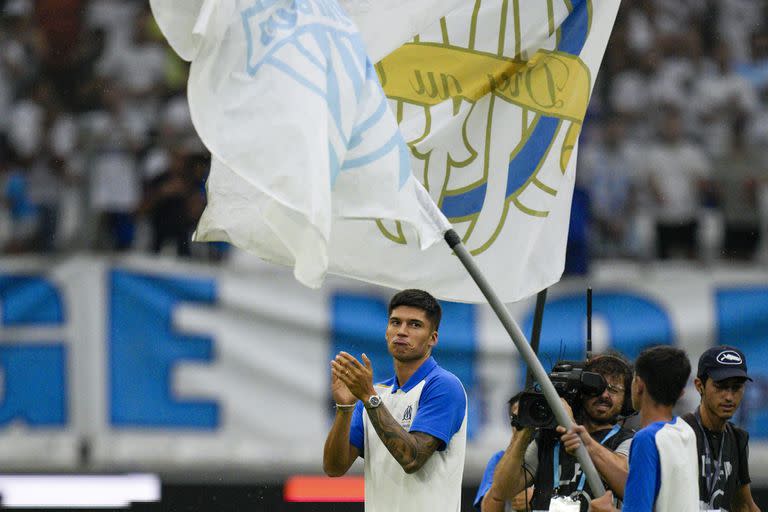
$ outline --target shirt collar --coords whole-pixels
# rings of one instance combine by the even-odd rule
[[[426,377],[433,369],[437,367],[437,363],[431,355],[415,372],[401,388],[399,385],[397,376],[395,376],[392,389],[392,393],[396,392],[398,389],[402,389],[404,392],[408,392]]]

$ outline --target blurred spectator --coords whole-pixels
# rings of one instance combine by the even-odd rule
[[[124,250],[131,248],[135,233],[135,220],[134,216],[140,200],[139,183],[136,175],[135,160],[131,152],[118,148],[102,150],[94,159],[91,180],[91,209],[98,217],[98,228],[96,246],[103,249]]]
[[[742,61],[737,67],[738,73],[746,79],[754,89],[758,96],[768,89],[768,31],[764,31],[754,33],[751,39],[751,59]]]
[[[196,220],[201,212],[193,217],[191,207],[198,194],[194,175],[191,171],[190,166],[191,160],[188,154],[181,150],[177,150],[172,152],[164,170],[148,181],[145,187],[144,199],[141,210],[148,215],[152,231],[151,251],[158,254],[169,242],[174,245],[177,256],[190,256],[190,239]]]
[[[32,164],[28,176],[28,193],[29,201],[35,206],[37,213],[37,227],[32,243],[32,249],[41,252],[51,252],[54,248],[56,239],[61,194],[61,167],[57,166],[55,161],[44,152]]]
[[[133,34],[137,16],[144,3],[140,2],[127,2],[123,0],[90,0],[85,10],[85,24],[91,30],[100,30],[106,37],[104,48],[99,60],[100,65],[108,67],[113,59],[119,58],[120,52],[129,45]]]
[[[647,181],[654,201],[656,222],[657,250],[658,257],[665,259],[678,254],[684,257],[693,258],[697,256],[697,236],[699,207],[703,204],[705,195],[711,188],[709,182],[710,165],[705,153],[701,148],[683,138],[682,123],[679,112],[670,108],[666,113],[659,128],[661,138],[649,149],[646,164]]]
[[[688,29],[682,29],[659,40],[660,62],[657,68],[657,75],[653,84],[652,97],[657,106],[666,105],[673,106],[681,112],[685,119],[687,116],[686,108],[691,94],[692,83],[696,80],[696,73],[703,67],[701,58],[703,51],[700,35],[696,30]]]
[[[31,20],[32,8],[31,2],[23,0],[11,0],[5,4],[0,17],[0,108],[3,112],[7,112],[18,94],[30,87],[36,80],[45,46],[45,41],[39,29],[33,25]],[[1,115],[0,120],[0,130],[6,129],[9,123],[7,115]]]
[[[636,161],[625,141],[625,131],[624,120],[619,116],[614,116],[605,122],[601,139],[592,144],[585,144],[580,155],[579,171],[580,181],[586,185],[591,202],[592,230],[591,249],[594,254],[604,257],[626,256],[630,254],[629,240],[635,212],[637,188]]]
[[[729,50],[726,45],[722,44],[716,48],[715,55],[716,71],[697,78],[692,101],[699,120],[701,124],[701,135],[704,145],[711,154],[716,157],[721,156],[731,145],[732,125],[736,119],[748,116],[757,109],[757,97],[753,88],[747,80],[732,70],[732,62]]]
[[[746,135],[749,145],[755,147],[762,147],[762,155],[768,158],[768,87],[762,91],[758,104],[758,108],[747,120],[748,125]]]
[[[84,0],[35,0],[34,11],[35,22],[45,42],[45,50],[42,56],[42,65],[48,78],[52,80],[61,95],[70,97],[74,91],[79,77],[71,72],[75,57],[76,43],[80,38],[81,34]]]
[[[627,36],[628,47],[633,51],[634,55],[643,54],[652,49],[655,42],[655,34],[654,25],[656,17],[656,13],[655,6],[652,0],[640,0],[626,5],[627,13]]]
[[[28,192],[28,171],[21,166],[9,145],[4,140],[0,138],[0,189],[1,195],[0,203],[7,212],[10,223],[10,228],[3,249],[6,253],[15,253],[31,250],[36,233],[38,222],[38,214],[37,209],[31,201]]]
[[[765,23],[766,7],[765,2],[760,0],[716,0],[715,4],[718,10],[717,27],[719,39],[728,47],[733,58],[737,62],[742,62],[749,59],[750,52],[749,48],[751,36],[754,32],[761,28],[761,24]]]
[[[745,119],[736,119],[732,127],[731,148],[713,163],[713,176],[720,199],[720,204],[725,223],[724,230],[723,253],[726,257],[745,260],[752,259],[759,242],[760,233],[757,199],[757,184],[766,178],[766,169],[761,166],[753,148],[747,146],[745,134]]]
[[[155,123],[159,104],[164,87],[167,57],[166,48],[152,38],[152,20],[150,11],[146,9],[138,12],[132,23],[131,37],[120,49],[101,62],[98,67],[98,72],[101,77],[106,79],[116,87],[125,98],[126,108],[148,125]]]
[[[648,140],[651,135],[651,128],[648,121],[648,108],[654,104],[652,95],[653,85],[657,76],[658,54],[652,50],[639,58],[637,62],[628,66],[617,74],[614,79],[612,88],[609,94],[609,103],[612,111],[622,116],[628,124],[627,131],[627,136],[635,139]]]
[[[5,250],[138,249],[165,250],[215,260],[225,254],[227,245],[189,245],[186,241],[205,204],[204,185],[209,163],[192,126],[185,88],[188,65],[177,58],[161,36],[147,3],[119,0],[0,0],[0,138],[9,142],[0,159],[0,200],[9,226],[0,237]],[[586,272],[589,257],[648,257],[657,238],[659,256],[717,256],[721,246],[725,257],[749,258],[759,240],[761,258],[768,260],[768,83],[768,32],[764,29],[768,7],[764,0],[639,0],[622,3],[589,111],[595,119],[583,136],[568,249],[569,271]],[[133,237],[139,211],[151,231],[151,241]],[[711,186],[710,168],[717,187]]]
[[[98,247],[117,250],[126,250],[132,246],[135,232],[135,215],[141,199],[140,182],[137,165],[137,157],[145,132],[145,127],[125,106],[125,99],[116,88],[106,87],[102,95],[102,108],[88,113],[85,118],[87,137],[94,148],[94,155],[90,171],[90,205],[92,210],[99,218],[96,240]]]
[[[654,20],[656,27],[660,34],[664,35],[675,34],[683,27],[689,27],[695,25],[704,14],[708,4],[702,0],[654,0],[657,14]]]
[[[44,130],[48,108],[52,108],[52,87],[50,83],[41,80],[34,84],[29,90],[26,95],[22,97],[14,104],[9,113],[9,124],[7,131],[9,140],[16,154],[29,163],[39,154],[43,147],[45,140]]]
[[[77,81],[70,99],[73,109],[80,111],[87,111],[100,101],[100,88],[104,85],[99,79],[97,73],[97,66],[105,50],[107,38],[103,29],[97,28],[93,29],[89,28],[79,40],[74,50],[71,74],[77,76]]]

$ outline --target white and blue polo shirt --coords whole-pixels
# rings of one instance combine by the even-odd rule
[[[360,401],[354,409],[349,440],[365,458],[365,508],[367,512],[422,512],[427,511],[456,512],[460,510],[461,489],[466,445],[467,401],[465,390],[457,377],[442,368],[430,356],[402,387],[398,386],[396,376],[374,387],[392,416],[409,432],[424,432],[442,441],[441,445],[419,471],[408,475],[390,453],[377,435]]]
[[[675,416],[670,422],[655,422],[637,432],[632,440],[629,456],[629,473],[626,485],[622,511],[629,512],[695,512],[699,509],[698,474],[696,439],[695,434],[688,423]]]

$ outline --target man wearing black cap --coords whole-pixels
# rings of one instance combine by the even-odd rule
[[[696,433],[699,458],[699,497],[701,510],[722,510],[730,512],[760,512],[751,495],[748,465],[748,433],[728,421],[736,412],[744,395],[746,381],[751,379],[747,374],[746,358],[739,349],[729,346],[719,346],[708,349],[701,355],[694,384],[701,397],[700,406],[693,412],[683,416]]]

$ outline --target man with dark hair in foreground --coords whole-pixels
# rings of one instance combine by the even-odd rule
[[[336,414],[324,448],[323,469],[330,476],[340,476],[346,473],[358,456],[365,458],[365,508],[367,512],[421,512],[429,510],[459,512],[466,439],[467,400],[463,386],[457,377],[438,366],[431,356],[433,347],[437,344],[441,310],[439,303],[429,293],[419,290],[404,290],[390,300],[386,342],[395,367],[395,377],[374,386],[372,379],[373,371],[370,360],[363,354],[363,364],[346,352],[339,353],[331,363],[331,391],[336,404]]]

